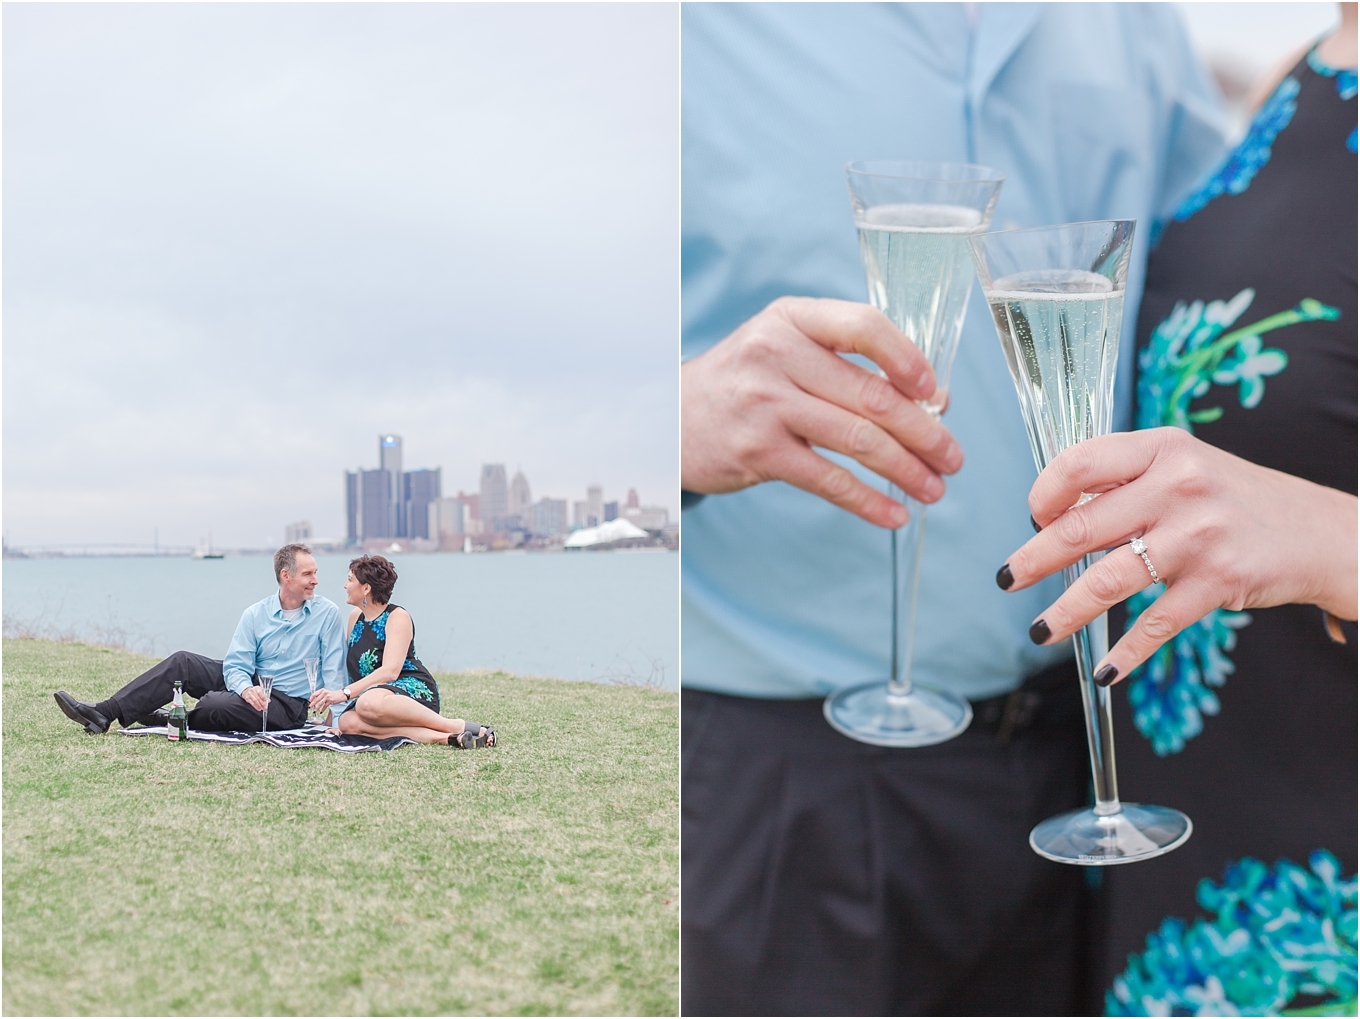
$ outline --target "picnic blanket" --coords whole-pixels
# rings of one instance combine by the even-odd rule
[[[390,751],[404,744],[417,742],[402,736],[382,739],[356,735],[331,735],[322,726],[309,726],[301,729],[269,731],[265,733],[239,732],[213,732],[188,730],[189,740],[233,744],[262,743],[281,748],[320,748],[347,753]],[[158,736],[166,739],[167,728],[163,726],[146,727],[137,726],[130,728],[119,728],[119,733],[130,736]]]

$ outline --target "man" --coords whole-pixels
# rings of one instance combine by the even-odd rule
[[[224,661],[184,651],[176,652],[98,704],[82,703],[61,690],[53,695],[62,711],[92,734],[103,734],[115,720],[126,726],[135,721],[150,725],[164,724],[168,715],[161,707],[172,699],[175,680],[181,681],[184,692],[198,701],[188,715],[188,728],[203,731],[258,731],[267,698],[257,682],[260,674],[274,676],[273,694],[268,701],[267,728],[292,730],[305,724],[309,691],[304,660],[320,658],[320,678],[325,689],[338,690],[344,685],[345,637],[339,608],[326,598],[313,596],[318,581],[316,561],[307,545],[289,544],[279,549],[272,559],[279,591],[244,610]]]
[[[1039,859],[1026,845],[1028,828],[1050,814],[1084,805],[1088,768],[1070,645],[1035,647],[1026,630],[1057,594],[1052,582],[1006,596],[994,580],[1007,555],[1030,535],[1026,498],[1035,473],[1016,399],[987,308],[975,288],[950,386],[947,430],[914,405],[937,385],[907,338],[868,306],[842,166],[855,158],[897,158],[985,164],[1007,173],[992,228],[1115,218],[1139,220],[1124,321],[1134,323],[1149,232],[1222,152],[1217,101],[1167,4],[686,5],[682,11],[682,480],[685,496],[682,602],[683,1014],[1086,1014],[1100,991],[1087,983],[1096,930],[1084,872]],[[934,747],[900,751],[858,744],[834,732],[821,717],[821,699],[840,688],[888,676],[890,589],[887,527],[901,525],[905,510],[883,493],[885,476],[929,504],[913,677],[972,699],[976,721],[960,738]],[[1132,386],[1130,327],[1117,381],[1125,415]]]

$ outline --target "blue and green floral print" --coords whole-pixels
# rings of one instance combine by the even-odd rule
[[[363,652],[359,658],[359,665],[360,679],[365,678],[381,665],[381,651],[377,649],[370,649]]]
[[[1251,305],[1256,292],[1248,287],[1227,301],[1177,303],[1168,317],[1157,327],[1139,357],[1137,428],[1172,426],[1193,432],[1193,425],[1217,420],[1224,413],[1221,405],[1190,411],[1191,400],[1207,395],[1214,386],[1236,386],[1239,403],[1248,409],[1258,406],[1266,390],[1265,379],[1286,369],[1289,356],[1282,350],[1262,346],[1262,334],[1301,322],[1338,319],[1339,310],[1306,298],[1294,308],[1227,332]],[[1222,687],[1235,667],[1226,654],[1236,646],[1236,631],[1251,622],[1248,613],[1217,609],[1172,639],[1132,673],[1128,687],[1136,728],[1149,739],[1159,757],[1178,752],[1203,729],[1203,716],[1217,714],[1221,705],[1211,687]],[[1128,629],[1166,588],[1156,584],[1127,600]]]
[[[1185,221],[1219,195],[1242,193],[1269,159],[1275,138],[1291,121],[1297,109],[1296,97],[1300,91],[1300,83],[1291,76],[1286,76],[1253,119],[1245,137],[1226,159],[1177,209],[1173,216],[1174,221]]]
[[[1357,877],[1342,878],[1339,862],[1326,850],[1312,853],[1308,871],[1284,859],[1272,869],[1249,857],[1228,866],[1222,885],[1203,879],[1196,895],[1201,906],[1214,915],[1212,921],[1198,920],[1188,927],[1179,919],[1169,918],[1148,938],[1146,952],[1129,958],[1129,966],[1106,994],[1106,1014],[1112,1016],[1356,1015],[1357,1001]]]

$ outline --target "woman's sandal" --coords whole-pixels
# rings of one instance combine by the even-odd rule
[[[479,723],[465,723],[465,728],[463,732],[456,734],[451,734],[448,738],[448,744],[456,748],[465,749],[492,747],[496,746],[496,735],[492,727]]]

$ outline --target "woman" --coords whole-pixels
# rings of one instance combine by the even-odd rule
[[[350,683],[341,691],[319,690],[314,701],[318,706],[341,704],[338,729],[341,733],[381,738],[401,736],[422,743],[438,743],[465,749],[496,746],[496,734],[489,726],[441,717],[438,685],[416,656],[413,621],[405,609],[389,601],[398,576],[392,564],[380,555],[365,555],[351,561],[346,586],[347,603],[355,607],[350,616],[347,660]],[[405,654],[384,654],[389,641]]]
[[[1356,870],[1356,639],[1357,582],[1356,279],[1356,4],[1342,4],[1342,26],[1279,79],[1237,150],[1177,212],[1151,256],[1139,319],[1138,431],[1098,438],[1068,450],[1042,472],[1029,497],[1037,535],[1009,559],[997,581],[1013,590],[1032,584],[1092,550],[1112,550],[1032,624],[1035,643],[1054,644],[1125,599],[1133,622],[1096,666],[1096,681],[1107,685],[1129,678],[1129,705],[1115,699],[1120,793],[1183,809],[1195,823],[1194,837],[1175,853],[1108,874],[1112,936],[1107,976],[1115,975],[1165,916],[1192,913],[1198,879],[1219,877],[1227,860],[1245,856],[1303,864],[1320,847],[1333,851],[1347,875]],[[1077,507],[1082,492],[1104,494]]]

